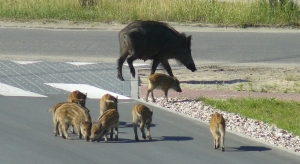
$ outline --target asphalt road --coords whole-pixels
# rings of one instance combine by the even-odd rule
[[[4,56],[9,59],[31,59],[61,61],[84,61],[116,62],[119,55],[118,31],[70,30],[29,29],[7,28],[0,28],[0,55]],[[203,32],[187,31],[187,34],[192,35],[192,56],[196,62],[214,62],[237,63],[283,63],[287,64],[291,63],[300,64],[299,42],[300,44],[300,32],[244,32],[236,31],[227,32],[225,30],[220,32],[211,32],[207,31]],[[17,56],[17,58],[12,57]]]
[[[228,132],[226,135],[225,146],[226,151],[214,150],[211,136],[207,124],[149,105],[154,110],[153,123],[151,129],[152,141],[135,142],[131,122],[131,108],[138,102],[134,100],[121,100],[119,106],[120,118],[119,141],[109,141],[109,143],[86,142],[78,139],[75,135],[71,135],[74,140],[67,140],[53,136],[53,125],[51,113],[46,111],[57,103],[66,100],[66,93],[48,93],[44,90],[43,95],[48,97],[20,97],[0,96],[0,119],[1,129],[0,138],[1,152],[0,163],[122,163],[234,163],[252,164],[257,163],[285,163],[294,164],[299,163],[300,156],[248,138]],[[56,61],[65,60],[106,61],[113,63],[118,56],[118,48],[117,31],[95,31],[34,29],[0,28],[0,53],[1,59],[18,60],[51,60]],[[193,56],[195,61],[220,62],[233,62],[242,63],[253,62],[282,63],[299,63],[300,56],[297,50],[300,39],[299,33],[277,33],[229,32],[192,32],[187,33],[193,35]],[[87,105],[94,120],[99,116],[99,99],[92,99],[87,99]],[[79,78],[83,84],[85,78]],[[71,75],[72,69],[66,72]],[[7,78],[3,76],[0,81]],[[74,68],[73,73],[77,73]]]
[[[79,140],[76,135],[70,135],[75,140],[68,140],[53,136],[53,126],[51,113],[46,111],[56,103],[66,99],[65,95],[60,94],[58,95],[47,95],[47,98],[36,98],[4,97],[0,96],[1,112],[0,118],[1,130],[0,136],[1,152],[0,163],[30,163],[32,164],[41,163],[45,164],[62,163],[143,163],[147,164],[160,163],[218,163],[231,164],[235,163],[240,164],[266,163],[279,164],[285,163],[294,164],[299,163],[299,156],[269,146],[227,132],[225,145],[227,151],[214,150],[210,133],[207,125],[202,123],[149,105],[154,111],[151,132],[153,139],[152,141],[140,139],[140,143],[134,140],[133,129],[131,123],[131,110],[134,104],[140,103],[132,100],[131,103],[121,103],[126,100],[120,101],[119,108],[120,118],[119,141],[99,142],[87,142],[83,139]],[[93,99],[88,99],[87,104],[91,115],[94,120],[98,117],[99,111],[99,100]]]

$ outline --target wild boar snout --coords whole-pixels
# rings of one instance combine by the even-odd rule
[[[187,68],[193,72],[195,72],[197,70],[194,63],[189,63],[187,67]]]

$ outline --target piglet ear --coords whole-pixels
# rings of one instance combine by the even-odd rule
[[[77,103],[77,100],[73,99],[72,98],[72,103]]]

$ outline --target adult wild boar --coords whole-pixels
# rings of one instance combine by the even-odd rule
[[[118,78],[123,81],[124,81],[122,74],[122,68],[123,64],[126,59],[130,69],[132,76],[135,77],[135,70],[133,66],[133,61],[137,59],[141,59],[145,61],[149,59],[153,61],[152,65],[151,74],[155,73],[157,66],[161,63],[171,77],[173,74],[171,68],[169,64],[168,59],[174,59],[178,61],[184,65],[193,72],[197,70],[196,69],[191,53],[191,36],[186,36],[185,33],[180,33],[178,32],[167,24],[162,22],[152,21],[134,21],[127,26],[119,32],[120,56],[118,60]]]

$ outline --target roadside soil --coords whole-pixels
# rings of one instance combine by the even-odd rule
[[[236,91],[248,91],[252,92],[275,93],[300,93],[300,66],[294,65],[258,64],[235,64],[231,65],[227,64],[205,64],[197,67],[197,71],[193,72],[185,68],[177,69],[172,68],[174,76],[178,78],[181,83],[181,89],[202,90],[213,90]],[[150,69],[141,69],[139,72],[140,82],[140,86],[147,86],[147,78],[150,73]],[[155,72],[168,73],[164,70],[158,70]]]

